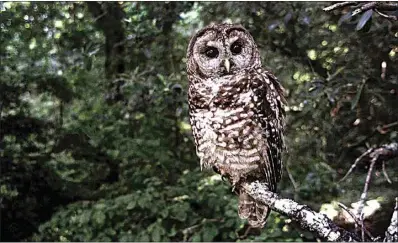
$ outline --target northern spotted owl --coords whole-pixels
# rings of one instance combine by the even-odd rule
[[[239,197],[239,205],[238,212],[240,217],[247,220],[252,227],[263,227],[270,212],[269,208],[250,197],[239,185],[256,180],[266,183],[271,191],[276,191],[277,184],[281,177],[282,165],[281,156],[284,146],[283,138],[284,124],[284,99],[282,86],[273,74],[262,67],[259,52],[253,38],[247,30],[240,25],[224,24],[212,24],[200,30],[192,38],[187,49],[187,72],[189,80],[189,88],[188,95],[190,115],[190,121],[196,145],[196,151],[200,160],[201,168],[212,168],[224,177],[228,178]]]

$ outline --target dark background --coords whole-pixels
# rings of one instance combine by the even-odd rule
[[[353,208],[360,197],[369,163],[364,160],[346,181],[338,183],[355,159],[370,147],[397,141],[398,100],[397,91],[398,24],[377,15],[361,14],[351,18],[348,8],[328,13],[321,10],[332,3],[300,2],[168,2],[44,3],[2,2],[0,15],[1,43],[0,108],[1,176],[0,181],[1,241],[233,241],[244,240],[267,241],[314,241],[313,236],[277,213],[272,213],[264,230],[252,230],[237,216],[237,198],[231,191],[229,185],[211,171],[200,172],[187,115],[185,56],[189,38],[195,31],[212,22],[227,22],[240,23],[252,33],[261,51],[262,61],[279,77],[287,92],[287,128],[286,139],[288,150],[284,157],[284,171],[279,193],[323,212],[347,229],[353,229],[352,223],[335,204],[339,201]],[[378,163],[369,190],[366,225],[374,235],[382,235],[388,224],[398,186],[397,159],[386,162],[386,169],[393,183],[387,182]],[[388,65],[384,73],[380,67],[383,61]]]

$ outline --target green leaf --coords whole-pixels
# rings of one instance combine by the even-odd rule
[[[106,208],[106,205],[103,203],[99,203],[95,205],[94,208],[98,210],[101,210]]]
[[[160,213],[160,214],[163,218],[167,218],[169,214],[169,212],[168,208],[163,209]]]
[[[202,235],[203,239],[203,241],[208,242],[213,241],[213,240],[218,233],[218,230],[216,226],[215,225],[211,225],[209,226],[204,228]]]
[[[136,204],[136,201],[132,201],[130,202],[129,202],[126,208],[127,210],[131,210],[131,209],[135,208]]]
[[[149,236],[147,232],[144,232],[138,236],[136,240],[136,241],[145,242],[149,242],[150,240]]]
[[[141,197],[138,198],[138,205],[142,208],[146,208],[150,205],[147,205],[147,201],[146,194],[142,194]]]
[[[153,241],[157,242],[161,241],[161,239],[164,233],[164,229],[158,226],[156,226],[155,228],[154,226],[151,236]]]
[[[78,220],[79,219],[78,221],[79,225],[84,225],[88,223],[90,218],[90,215],[92,211],[90,210],[86,210],[79,216]]]
[[[95,222],[99,225],[103,225],[105,221],[106,217],[106,215],[101,211],[97,211],[93,214],[93,218]]]
[[[173,228],[170,228],[172,229],[168,231],[168,236],[173,237],[171,236],[175,236],[178,232],[175,228],[174,226]]]
[[[202,239],[201,234],[197,233],[191,238],[192,243],[193,242],[198,242],[202,241]]]

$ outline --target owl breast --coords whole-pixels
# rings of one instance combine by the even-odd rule
[[[199,106],[190,106],[191,122],[195,139],[197,146],[197,153],[200,159],[202,167],[216,167],[220,174],[227,176],[233,184],[237,183],[240,179],[248,176],[263,177],[264,173],[260,169],[261,164],[270,161],[265,161],[268,157],[264,156],[264,152],[269,150],[266,137],[270,135],[264,129],[264,125],[273,123],[272,114],[264,114],[263,106],[267,100],[267,93],[272,98],[272,92],[267,92],[264,88],[261,75],[257,71],[254,75],[243,72],[242,74],[222,79],[214,80],[209,79],[205,82],[195,83],[190,92],[190,99],[200,100],[203,102],[190,102]]]
[[[281,155],[283,148],[284,114],[283,106],[284,100],[282,87],[275,76],[270,72],[262,68],[260,54],[255,42],[249,32],[240,25],[226,24],[212,24],[197,32],[190,40],[187,52],[187,73],[189,80],[188,100],[190,113],[190,121],[196,145],[197,154],[200,159],[201,167],[211,167],[218,173],[228,178],[239,196],[238,213],[242,219],[246,219],[252,227],[263,227],[271,210],[268,206],[252,198],[241,185],[257,180],[264,182],[271,191],[276,192],[278,182],[281,178],[282,164]]]

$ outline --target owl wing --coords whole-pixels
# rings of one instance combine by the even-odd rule
[[[277,183],[281,179],[282,171],[282,163],[281,156],[284,149],[284,144],[283,135],[285,123],[285,117],[284,104],[286,103],[283,89],[277,78],[270,72],[261,68],[254,76],[253,84],[254,84],[253,92],[255,96],[256,112],[257,123],[260,124],[262,132],[262,137],[264,140],[265,148],[261,148],[260,154],[263,158],[261,161],[260,167],[264,173],[265,179],[269,184],[270,190],[275,191]]]

